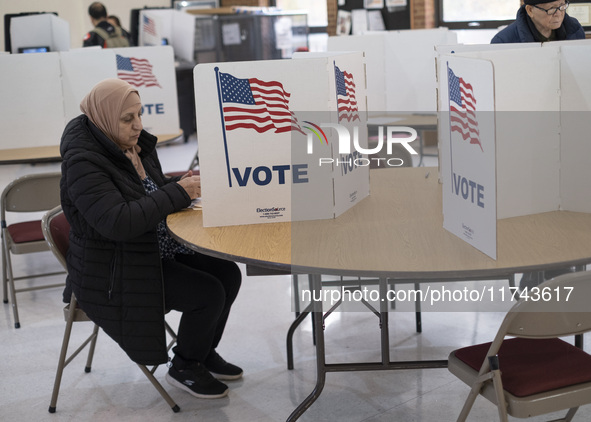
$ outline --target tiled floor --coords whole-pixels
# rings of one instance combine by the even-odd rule
[[[18,294],[18,300],[22,329],[14,329],[11,306],[4,303],[0,319],[0,421],[127,421],[276,422],[285,420],[296,406],[312,391],[315,381],[315,360],[309,320],[305,322],[295,335],[295,370],[286,369],[286,332],[294,317],[291,307],[291,280],[289,276],[245,277],[243,287],[231,315],[219,352],[245,369],[245,379],[230,383],[230,397],[218,400],[200,400],[170,386],[164,380],[165,368],[159,368],[155,374],[181,407],[181,413],[174,414],[139,370],[104,332],[100,334],[91,374],[83,372],[84,358],[79,356],[65,371],[56,414],[48,414],[48,408],[64,326],[60,288]],[[469,389],[445,369],[420,370],[342,373],[329,373],[323,393],[300,420],[310,422],[334,421],[345,422],[442,422],[455,420]],[[414,314],[410,312],[395,312],[390,317],[391,354],[393,359],[443,359],[456,347],[490,340],[501,320],[503,314],[492,312],[471,313],[465,312],[423,313],[423,333],[414,332]],[[325,325],[328,361],[379,360],[378,322],[374,314],[352,312],[331,314]],[[187,169],[197,143],[193,139],[188,143],[161,147],[160,154],[165,170]],[[15,258],[15,271],[33,271],[37,268],[59,267],[51,253],[40,253],[33,256]],[[5,186],[9,181],[23,174],[60,169],[57,164],[31,166],[0,166],[0,185]],[[471,421],[497,421],[496,407],[479,397],[471,414]],[[92,328],[88,322],[74,325],[74,338],[81,338]],[[574,421],[591,421],[591,405],[579,411]],[[174,326],[179,314],[170,313],[167,320]],[[591,341],[586,339],[586,349],[591,348]],[[532,418],[539,422],[548,418]],[[427,164],[436,165],[432,158]]]

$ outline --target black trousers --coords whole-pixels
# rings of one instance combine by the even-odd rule
[[[241,272],[236,263],[197,253],[193,255],[183,254],[177,254],[174,259],[166,259],[162,261],[163,274],[165,290],[165,305],[167,310],[174,310],[183,312],[177,334],[177,344],[173,350],[176,356],[180,357],[183,361],[196,361],[203,362],[211,350],[217,347],[221,339],[229,314],[232,305],[238,293],[241,283]]]

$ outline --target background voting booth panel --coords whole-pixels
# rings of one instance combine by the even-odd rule
[[[326,125],[339,123],[351,133],[353,124],[359,124],[357,119],[338,121],[337,106],[344,97],[337,94],[336,79],[340,72],[346,73],[345,78],[356,83],[347,85],[347,97],[356,97],[357,103],[349,115],[365,115],[365,77],[362,54],[357,53],[337,56],[251,62],[232,62],[196,65],[194,72],[197,126],[200,149],[204,226],[218,226],[333,218],[356,204],[369,194],[369,167],[357,167],[349,172],[329,161],[337,157],[339,152],[339,137],[336,129]],[[367,146],[364,128],[359,131],[362,145]],[[352,151],[352,138],[347,140]],[[321,157],[327,163],[320,166]]]
[[[158,47],[143,47],[112,49],[115,56],[116,70],[116,77],[127,81],[139,90],[143,108],[142,121],[145,130],[153,134],[177,134],[180,128],[176,84],[176,79],[174,63],[174,52],[172,46],[160,46]]]
[[[386,111],[404,111],[434,113],[437,109],[436,91],[437,85],[435,65],[435,46],[442,44],[452,44],[456,43],[457,38],[455,33],[444,28],[416,30],[406,30],[389,33],[386,38],[385,71],[387,99],[386,106]]]
[[[11,40],[11,51],[13,54],[18,53],[20,48],[42,47],[48,47],[50,51],[68,51],[70,48],[70,27],[68,22],[52,14],[37,14],[20,17],[11,18],[10,32]]]
[[[113,49],[80,49],[62,54],[63,87],[67,121],[80,114],[79,103],[95,84],[104,79],[118,77],[127,81],[138,89],[143,107],[142,122],[145,130],[154,134],[173,134],[179,132],[179,119],[173,49],[169,45],[159,47],[137,47]]]
[[[66,122],[80,114],[80,102],[85,95],[89,92],[96,83],[104,79],[116,77],[117,71],[117,66],[114,52],[110,49],[81,48],[60,54],[61,61],[62,83],[62,88]]]
[[[355,35],[340,37],[329,37],[328,42],[328,49],[330,52],[343,51],[357,51],[364,52],[366,63],[367,87],[367,106],[369,111],[383,111],[387,110],[386,105],[386,76],[385,50],[386,38],[384,33],[370,33],[363,35]]]
[[[0,144],[0,149],[8,149],[38,146],[58,145],[64,128],[64,106],[62,95],[60,76],[60,53],[44,53],[42,54],[9,54],[0,56],[0,126],[1,139]]]
[[[166,10],[164,15],[155,10],[151,13],[147,13],[146,11],[140,11],[139,16],[138,41],[138,46],[158,46],[163,44],[163,38],[170,38],[164,36],[165,31],[167,35],[172,34],[172,10]]]
[[[155,135],[174,134],[179,133],[179,120],[173,52],[171,46],[161,47],[135,47],[120,49],[80,49],[57,53],[2,55],[0,59],[0,70],[3,77],[0,81],[0,130],[3,134],[0,149],[5,149],[59,145],[63,130],[68,121],[80,114],[79,103],[95,84],[106,78],[120,78],[128,81],[138,89],[144,109],[142,119],[144,128]]]
[[[158,46],[166,43],[173,46],[175,54],[178,58],[190,62],[194,61],[195,47],[195,16],[190,14],[171,9],[149,9],[147,10],[140,10],[139,14],[138,37],[138,45],[143,46]]]
[[[560,146],[561,168],[570,169],[566,171],[561,171],[560,187],[561,197],[561,208],[581,212],[591,212],[591,167],[588,162],[591,156],[591,42],[586,45],[564,45],[560,46],[561,80],[561,141]]]
[[[389,112],[412,112],[435,113],[437,109],[436,88],[435,45],[454,45],[457,41],[456,33],[443,28],[437,29],[391,31],[344,37],[328,37],[328,51],[365,51],[368,80],[368,111]]]
[[[447,174],[452,174],[451,168],[457,168],[459,160],[471,160],[448,154],[450,142],[454,147],[454,133],[450,129],[449,99],[452,85],[448,85],[447,64],[457,60],[476,66],[487,61],[492,68],[492,79],[487,82],[464,69],[466,75],[455,74],[471,85],[476,104],[476,126],[482,131],[482,124],[489,124],[488,100],[483,104],[483,92],[492,88],[494,92],[494,129],[496,141],[496,212],[499,219],[559,210],[591,212],[591,171],[585,160],[591,153],[588,140],[590,131],[591,95],[585,88],[589,85],[591,43],[550,43],[543,45],[533,44],[512,49],[481,46],[481,51],[469,51],[438,55],[438,69],[439,109],[440,169],[444,194],[452,191]],[[451,230],[457,235],[467,240],[464,232]],[[466,108],[471,100],[460,97]]]

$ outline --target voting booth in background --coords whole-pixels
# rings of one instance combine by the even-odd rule
[[[0,125],[0,150],[25,147],[58,145],[64,128],[64,106],[61,81],[60,58],[60,53],[45,53],[41,54],[12,54],[0,55]]]
[[[68,51],[70,48],[70,28],[69,23],[53,14],[48,13],[46,14],[36,14],[12,18],[10,27],[11,47],[11,53],[45,52]]]
[[[436,113],[437,109],[436,88],[435,45],[454,45],[457,41],[456,33],[443,28],[438,29],[408,30],[366,33],[362,35],[328,37],[328,51],[363,51],[366,57],[368,94],[368,111],[373,112],[414,113]]]
[[[157,46],[165,44],[173,46],[174,54],[179,58],[192,63],[194,58],[195,42],[195,17],[190,14],[171,9],[147,9],[139,11],[138,34],[138,45],[143,46]]]
[[[80,113],[79,104],[81,100],[97,82],[107,78],[119,78],[125,80],[137,89],[140,95],[143,107],[142,122],[145,130],[154,134],[176,134],[179,130],[179,115],[176,88],[176,81],[174,65],[174,54],[171,46],[159,47],[135,47],[111,49],[79,49],[62,54],[63,91],[66,114],[66,122]]]
[[[160,47],[136,47],[117,49],[79,49],[58,53],[0,55],[0,73],[4,76],[0,80],[0,131],[3,135],[0,144],[0,150],[7,149],[58,145],[64,128],[68,121],[81,113],[79,106],[81,100],[95,84],[106,78],[118,78],[126,80],[139,90],[143,107],[142,121],[145,129],[156,135],[179,134],[179,120],[173,52],[170,46]]]
[[[358,144],[367,147],[367,131],[362,126],[365,119],[365,75],[362,53],[351,53],[285,60],[199,64],[194,69],[197,128],[200,150],[204,227],[334,218],[359,202],[369,194],[369,166],[348,166],[356,158],[354,144],[354,125],[358,127]],[[336,164],[339,158],[345,164]]]
[[[438,60],[440,178],[443,184],[444,227],[492,257],[497,256],[491,252],[493,245],[491,235],[486,238],[487,246],[483,247],[473,239],[491,230],[497,221],[489,215],[472,218],[482,203],[487,209],[495,202],[496,218],[500,219],[559,210],[591,213],[591,167],[585,161],[591,154],[591,145],[588,141],[591,125],[591,84],[588,76],[591,71],[591,41],[519,45],[514,48],[490,46],[455,48],[453,53],[439,51]],[[485,158],[478,171],[470,171],[479,153]],[[462,149],[469,149],[472,154],[462,154]],[[493,172],[496,181],[490,186]]]

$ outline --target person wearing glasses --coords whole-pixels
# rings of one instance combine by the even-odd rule
[[[524,0],[524,4],[519,9],[517,13],[516,20],[494,36],[490,43],[510,43],[543,42],[559,40],[564,40],[585,39],[585,32],[578,20],[567,15],[566,11],[569,5],[568,1],[560,0],[552,2],[547,2],[547,0]]]

